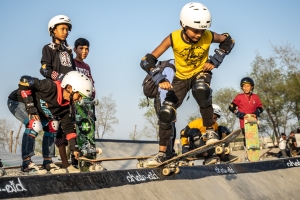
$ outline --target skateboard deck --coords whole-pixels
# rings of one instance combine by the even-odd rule
[[[76,125],[77,141],[78,147],[80,151],[80,156],[84,156],[90,159],[94,159],[96,158],[96,154],[101,154],[102,152],[101,150],[96,148],[95,141],[95,131],[94,110],[95,110],[94,106],[99,104],[98,103],[98,99],[93,101],[87,98],[85,98],[75,104],[75,121]],[[88,170],[91,165],[87,162],[82,163],[78,162],[78,166],[81,171],[88,171]]]
[[[144,162],[148,159],[154,157],[152,156],[132,156],[130,157],[120,157],[112,158],[106,157],[95,159],[91,159],[84,157],[79,157],[78,159],[81,163],[86,162],[91,163],[95,166],[94,167],[90,167],[89,171],[91,172],[94,171],[101,171],[105,170],[101,163],[105,161],[114,161],[131,160],[137,160],[138,162],[136,166],[138,168],[144,168]]]
[[[178,173],[180,169],[178,167],[180,162],[178,161],[184,161],[196,155],[204,152],[210,149],[215,148],[216,153],[219,154],[224,153],[225,149],[224,148],[225,143],[228,143],[232,141],[241,133],[241,129],[237,129],[239,130],[234,131],[228,135],[223,139],[207,145],[199,147],[188,152],[172,158],[166,161],[155,167],[158,167],[162,168],[162,172],[164,175],[168,175],[172,172]]]
[[[250,162],[251,161],[258,161],[260,158],[260,142],[259,138],[258,129],[257,119],[255,115],[253,114],[246,114],[244,117],[245,138],[246,142],[246,146],[247,156]]]

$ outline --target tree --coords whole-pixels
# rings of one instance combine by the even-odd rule
[[[287,91],[287,85],[286,83],[287,77],[283,68],[278,66],[276,62],[276,58],[272,57],[264,59],[258,54],[257,54],[252,64],[252,70],[250,76],[254,79],[255,83],[255,89],[263,104],[265,112],[261,117],[261,122],[266,124],[273,130],[273,134],[279,139],[280,131],[286,131],[287,126],[288,122],[291,118],[292,107],[292,103],[287,101],[288,94]]]
[[[13,131],[15,127],[14,127],[12,122],[6,119],[0,119],[0,149],[12,153],[13,151],[13,145],[14,147],[14,153],[16,153],[17,144],[18,145],[20,145],[21,144],[18,137],[20,135],[18,134],[20,130],[17,133],[15,138],[14,135],[15,131]]]
[[[159,129],[158,124],[158,120],[156,112],[154,106],[154,100],[149,99],[149,105],[147,98],[140,98],[139,101],[139,109],[144,109],[146,110],[144,114],[143,115],[145,119],[147,122],[143,129],[140,132],[142,137],[144,136],[148,138],[156,138],[158,141],[158,133]]]
[[[115,116],[116,112],[116,105],[115,101],[112,97],[112,94],[108,95],[110,96],[105,97],[101,97],[101,98],[98,105],[96,107],[96,117],[97,119],[95,123],[96,125],[96,130],[97,138],[103,139],[104,135],[110,135],[114,133],[113,125],[118,124],[118,120]]]
[[[218,118],[218,124],[225,126],[230,130],[232,131],[238,129],[239,127],[239,121],[237,117],[232,113],[231,112],[228,108],[230,104],[239,92],[233,88],[229,87],[231,88],[223,88],[216,90],[213,94],[213,104],[217,104],[221,109],[223,114],[219,120]]]

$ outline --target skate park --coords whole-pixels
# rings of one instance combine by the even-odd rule
[[[0,179],[0,199],[7,199],[12,198],[21,199],[25,198],[38,199],[147,199],[217,199],[221,198],[232,199],[296,199],[298,192],[296,188],[300,174],[298,167],[300,166],[300,158],[295,157],[283,159],[267,159],[257,162],[236,162],[236,163],[202,166],[201,161],[195,163],[195,166],[188,166],[180,167],[180,173],[167,176],[162,175],[161,169],[156,168],[150,169],[136,169],[137,160],[119,161],[111,161],[102,163],[108,171],[102,172],[72,174],[23,176],[5,176]],[[157,151],[157,141],[142,141],[104,140],[97,143],[97,146],[103,149],[103,157],[118,157],[148,155]],[[1,152],[1,158],[4,164],[12,166],[20,164],[20,155],[11,155]],[[35,162],[40,163],[43,158],[36,156]]]

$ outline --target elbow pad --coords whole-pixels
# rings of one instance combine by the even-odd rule
[[[228,55],[231,51],[233,48],[235,44],[234,40],[231,37],[228,33],[223,33],[222,35],[226,36],[225,40],[221,43],[220,42],[219,48],[225,51],[225,54]]]
[[[147,55],[143,57],[140,63],[141,68],[147,72],[148,74],[150,73],[150,69],[157,67],[155,66],[157,62],[157,58],[151,54],[145,54]]]
[[[229,106],[230,107],[228,107],[231,112],[234,113],[236,113],[234,112],[238,109],[236,109],[236,105],[232,102]]]

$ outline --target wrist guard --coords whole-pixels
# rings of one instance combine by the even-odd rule
[[[160,70],[161,70],[161,69],[157,67],[157,68],[152,69],[149,74],[151,75],[153,82],[154,80],[155,85],[157,85],[161,82],[167,79],[165,79],[166,77],[166,75],[163,75]]]
[[[21,90],[20,92],[24,102],[26,110],[27,110],[28,114],[34,114],[34,115],[38,114],[37,108],[34,106],[33,97],[31,95],[31,90]]]
[[[216,67],[214,68],[218,68],[221,64],[226,55],[221,49],[215,49],[214,53],[215,52],[216,53],[212,56],[209,56],[209,62],[213,64]]]
[[[157,58],[151,54],[145,54],[147,55],[143,57],[140,63],[141,68],[147,72],[149,75],[150,69],[157,67],[155,66],[157,62]]]

